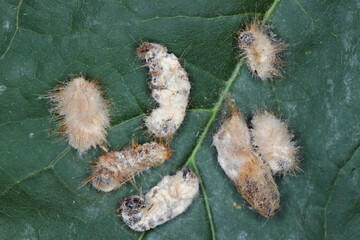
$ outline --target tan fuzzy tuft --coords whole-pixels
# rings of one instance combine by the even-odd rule
[[[182,67],[177,57],[173,54],[168,53],[167,48],[159,44],[155,43],[144,42],[137,50],[139,57],[145,60],[150,72],[152,79],[149,85],[153,97],[159,105],[146,119],[145,123],[151,133],[160,138],[171,138],[172,136],[180,126],[185,116],[190,90],[190,83],[186,72]]]
[[[99,86],[95,82],[87,81],[84,76],[75,78],[56,89],[49,96],[49,98],[53,104],[52,111],[58,114],[61,117],[60,128],[70,145],[76,149],[81,154],[88,150],[92,147],[96,148],[97,144],[103,147],[106,143],[106,128],[110,127],[109,112],[107,104],[103,97]]]
[[[218,162],[225,172],[235,183],[239,191],[246,200],[262,215],[268,218],[272,217],[280,206],[280,195],[276,185],[271,174],[271,171],[267,165],[263,163],[257,154],[253,152],[249,131],[240,111],[233,108],[233,113],[231,117],[223,123],[216,135],[214,137],[214,144],[218,152]]]
[[[254,74],[258,76],[263,80],[271,79],[276,76],[282,76],[280,70],[284,64],[281,58],[281,53],[286,46],[286,45],[275,39],[275,35],[269,30],[269,26],[267,26],[262,22],[256,20],[246,26],[245,29],[238,32],[238,41],[239,47],[246,60],[248,66]]]
[[[283,122],[272,114],[266,111],[263,112],[255,114],[253,120],[251,121],[253,128],[251,131],[253,142],[262,158],[270,167],[274,175],[275,174],[285,174],[289,172],[292,172],[299,167],[297,167],[298,160],[297,159],[297,153],[298,149],[295,145],[295,141],[292,141],[293,136],[288,132],[288,128],[287,123]]]
[[[163,164],[165,160],[169,159],[171,155],[171,150],[166,145],[155,142],[147,143],[141,145],[132,145],[125,148],[120,151],[115,151],[109,152],[100,157],[93,167],[91,176],[89,179],[94,187],[100,191],[108,192],[120,187],[125,183],[133,178],[137,174],[152,167],[158,166]]]

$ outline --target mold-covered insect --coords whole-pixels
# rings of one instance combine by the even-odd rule
[[[282,76],[280,71],[282,66],[284,65],[283,61],[281,58],[281,54],[286,45],[277,40],[274,35],[270,30],[268,26],[258,20],[255,20],[249,24],[243,29],[238,32],[238,41],[239,47],[242,53],[246,60],[248,66],[253,73],[258,76],[263,80],[271,79],[276,76]]]
[[[52,91],[48,96],[53,105],[52,110],[50,111],[57,113],[61,119],[60,124],[60,129],[67,139],[70,145],[76,149],[81,154],[93,147],[95,148],[98,145],[105,149],[106,139],[106,128],[108,128],[110,124],[108,106],[102,95],[100,88],[96,82],[86,80],[84,76],[74,78]]]
[[[159,44],[155,43],[144,42],[137,50],[139,57],[145,60],[150,72],[152,78],[149,86],[152,90],[152,95],[153,97],[159,105],[146,119],[145,123],[151,133],[160,138],[170,138],[180,126],[185,116],[190,90],[190,85],[186,71],[182,68],[178,59],[175,55],[167,52],[167,48]]]
[[[241,194],[250,204],[254,208],[262,215],[268,218],[272,217],[280,206],[280,195],[277,187],[275,183],[270,169],[253,150],[249,131],[240,111],[233,108],[232,116],[223,123],[214,138],[214,144],[218,152],[218,162],[230,179],[232,179]]]
[[[127,198],[123,201],[121,215],[125,223],[132,229],[136,231],[146,231],[170,220],[184,212],[190,205],[198,192],[199,186],[198,178],[196,176],[189,168],[187,168],[177,172],[174,176],[166,176],[144,196],[133,195]]]
[[[91,175],[87,182],[90,181],[94,187],[100,191],[108,192],[118,188],[131,179],[137,174],[152,167],[162,165],[171,155],[171,151],[165,144],[154,142],[138,145],[133,144],[133,145],[125,148],[120,151],[113,151],[106,153],[98,159],[93,167]]]
[[[283,122],[274,115],[266,111],[256,113],[251,122],[252,126],[251,132],[253,143],[256,147],[257,152],[261,155],[261,157],[270,167],[274,175],[279,174],[285,174],[299,169],[298,165],[297,154],[298,148],[292,140],[293,136],[288,131],[287,123]]]

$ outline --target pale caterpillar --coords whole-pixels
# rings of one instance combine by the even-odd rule
[[[190,85],[186,71],[182,68],[178,59],[174,54],[169,54],[167,48],[159,44],[155,43],[144,42],[137,50],[137,52],[140,58],[145,60],[150,72],[152,78],[149,84],[153,97],[159,105],[158,109],[153,110],[151,114],[147,117],[145,123],[150,132],[157,137],[171,137],[180,126],[184,118],[186,111],[190,89]]]
[[[60,125],[60,129],[67,139],[68,143],[81,154],[93,147],[95,148],[98,144],[105,150],[106,138],[106,130],[110,125],[108,106],[102,95],[102,92],[96,82],[86,80],[84,76],[74,78],[52,91],[48,96],[53,105],[51,111],[56,113],[61,117]]]
[[[114,151],[108,152],[103,155],[97,160],[92,168],[92,174],[86,182],[91,181],[93,186],[100,191],[108,192],[120,187],[125,183],[133,178],[137,174],[152,167],[162,165],[171,155],[171,151],[165,144],[154,142],[146,143],[142,145],[134,145],[126,147],[120,151]]]
[[[166,176],[144,196],[133,195],[127,198],[123,201],[121,215],[125,223],[132,229],[136,231],[146,231],[164,223],[174,218],[185,211],[190,205],[197,194],[199,189],[199,182],[197,176],[188,168],[176,172],[178,173],[172,176]]]
[[[233,109],[232,116],[224,122],[214,137],[213,141],[218,153],[218,162],[225,172],[234,182],[237,188],[242,195],[250,204],[254,208],[262,215],[268,218],[272,217],[280,206],[280,194],[272,176],[270,168],[263,162],[257,154],[253,152],[249,130],[244,120],[240,111]]]
[[[262,158],[270,167],[274,175],[277,174],[285,174],[289,172],[294,172],[295,169],[298,169],[297,153],[298,149],[295,145],[295,141],[292,141],[293,136],[288,132],[288,128],[287,123],[283,122],[272,114],[266,111],[262,113],[256,113],[251,122],[253,129],[251,129],[251,133],[253,142]]]
[[[245,29],[238,31],[238,41],[239,47],[242,53],[246,60],[248,66],[254,74],[258,76],[263,80],[271,79],[276,76],[282,76],[280,70],[283,65],[283,61],[281,58],[281,52],[287,46],[276,39],[274,34],[269,30],[269,26],[265,25],[265,23],[258,20],[256,20],[246,26]]]

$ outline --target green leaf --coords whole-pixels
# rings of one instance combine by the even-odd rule
[[[0,5],[0,222],[0,239],[274,239],[359,239],[360,209],[360,81],[359,14],[360,6],[356,0],[341,1],[271,0],[223,0],[184,0],[180,1],[148,0],[135,1],[89,0],[1,0]],[[172,52],[180,56],[192,82],[191,101],[185,120],[171,144],[175,155],[163,165],[137,177],[137,188],[129,184],[118,190],[107,194],[99,193],[90,186],[77,188],[88,176],[90,164],[102,152],[93,150],[81,158],[56,132],[55,120],[48,110],[49,104],[43,96],[61,82],[69,79],[69,74],[83,72],[90,78],[99,78],[104,86],[107,99],[112,100],[112,126],[109,130],[108,139],[112,149],[124,147],[134,139],[141,143],[149,140],[142,120],[155,105],[147,85],[148,72],[136,55],[136,48],[141,41],[154,41],[164,44]],[[301,167],[303,172],[276,178],[281,196],[281,210],[268,221],[249,208],[218,164],[216,150],[212,145],[212,137],[224,117],[228,92],[249,119],[253,110],[269,107],[287,119],[301,149]],[[200,194],[189,209],[177,218],[143,234],[132,231],[115,214],[123,198],[139,191],[146,192],[158,182],[163,175],[172,174],[185,165],[194,168],[202,181]],[[234,32],[256,15],[264,16],[272,22],[274,32],[290,46],[284,53],[287,64],[283,78],[265,83],[253,76],[239,58]],[[235,208],[234,203],[243,207]]]

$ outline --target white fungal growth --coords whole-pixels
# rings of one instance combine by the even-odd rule
[[[242,116],[241,112],[233,109],[233,113],[231,117],[223,123],[216,135],[214,137],[214,144],[218,152],[218,162],[225,172],[234,182],[238,190],[241,194],[250,204],[254,208],[262,215],[268,218],[272,217],[280,206],[280,195],[272,176],[270,168],[265,164],[253,150],[252,148],[249,130]]]
[[[240,111],[236,111],[234,110],[233,114],[220,128],[217,133],[214,137],[213,142],[218,152],[218,161],[220,165],[228,176],[235,182],[239,176],[239,172],[241,168],[244,163],[242,155],[247,155],[252,152],[250,133]],[[236,158],[240,158],[240,160],[234,159]]]
[[[246,26],[244,30],[240,30],[238,34],[238,41],[239,47],[245,57],[248,66],[254,74],[258,76],[263,80],[271,79],[276,76],[282,76],[280,70],[283,64],[281,57],[281,53],[285,47],[279,40],[275,39],[275,35],[269,30],[269,27],[257,20],[254,21]]]
[[[167,48],[159,44],[144,42],[137,50],[139,57],[145,60],[150,71],[152,78],[149,86],[152,90],[152,96],[160,106],[153,111],[146,119],[145,123],[151,133],[158,137],[171,137],[180,126],[184,118],[186,111],[190,89],[190,85],[186,71],[182,68],[178,59],[174,54],[170,54],[167,52]]]
[[[171,155],[171,151],[165,144],[154,142],[146,143],[142,145],[136,145],[134,144],[125,148],[120,151],[113,151],[106,153],[97,160],[92,169],[92,174],[86,182],[91,181],[93,186],[100,191],[108,192],[118,188],[138,174],[152,167],[162,165]]]
[[[97,144],[104,148],[106,143],[106,128],[108,128],[110,124],[108,106],[102,95],[100,88],[95,82],[87,81],[84,76],[75,78],[59,87],[49,94],[49,98],[53,104],[52,111],[57,113],[61,117],[60,125],[60,129],[71,146],[78,150],[80,154],[88,150],[92,147],[96,148]]]
[[[122,217],[125,223],[132,229],[136,231],[146,231],[170,220],[184,212],[190,205],[197,194],[199,189],[199,181],[195,174],[188,168],[176,172],[176,175],[170,176],[165,176],[159,184],[154,187],[144,196],[135,195],[125,199],[122,205]]]
[[[275,174],[285,174],[293,171],[298,168],[297,163],[298,163],[297,156],[296,157],[298,148],[297,148],[294,141],[292,141],[293,136],[288,132],[288,128],[287,123],[283,122],[272,114],[266,111],[260,113],[256,113],[252,121],[251,121],[253,128],[251,131],[253,142],[262,158],[270,167],[274,175]]]

